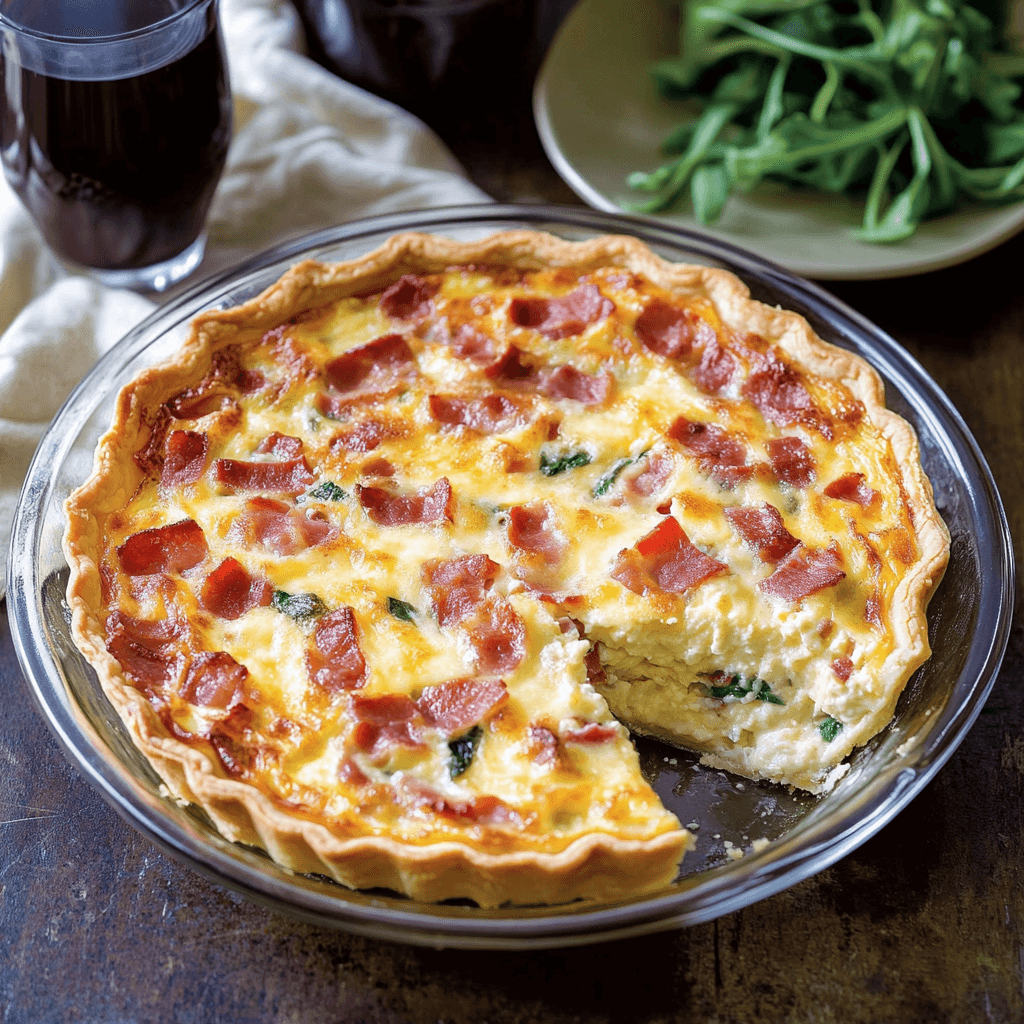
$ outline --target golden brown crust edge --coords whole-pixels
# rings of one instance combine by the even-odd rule
[[[71,571],[68,589],[73,634],[132,736],[177,799],[202,805],[227,839],[264,846],[277,862],[295,872],[322,872],[353,888],[380,886],[406,892],[414,899],[433,901],[457,896],[475,899],[480,905],[554,903],[585,897],[609,899],[662,888],[674,879],[681,857],[693,841],[685,830],[666,832],[645,841],[627,841],[601,833],[579,839],[559,854],[485,854],[456,842],[423,847],[374,837],[343,840],[319,824],[289,817],[254,787],[224,777],[206,754],[167,736],[152,709],[131,685],[103,642],[98,558],[102,516],[126,503],[142,478],[132,459],[118,459],[118,452],[136,450],[149,436],[144,412],[203,377],[213,353],[226,345],[255,338],[303,310],[354,294],[381,289],[408,272],[439,272],[455,264],[495,262],[524,269],[570,265],[581,271],[610,264],[633,270],[680,294],[710,294],[726,325],[771,336],[793,357],[823,377],[845,383],[887,435],[905,472],[904,485],[915,515],[921,558],[896,591],[891,615],[897,642],[891,678],[900,678],[885,712],[864,723],[863,742],[887,723],[906,679],[929,655],[925,609],[948,558],[948,533],[933,504],[930,484],[919,463],[917,438],[908,423],[885,408],[882,380],[861,358],[819,340],[801,316],[751,300],[749,289],[732,274],[721,269],[668,263],[632,237],[609,236],[584,242],[568,242],[539,232],[507,231],[470,243],[415,233],[399,235],[362,258],[330,266],[309,261],[296,265],[260,295],[233,309],[199,314],[181,351],[173,360],[143,372],[119,393],[113,424],[99,443],[93,474],[66,502],[68,526],[63,545]]]

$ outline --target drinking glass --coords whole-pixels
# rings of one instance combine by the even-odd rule
[[[0,60],[4,97],[0,112],[0,155],[7,180],[29,210],[51,249],[61,260],[111,286],[162,291],[191,272],[202,261],[206,215],[225,162],[231,131],[231,100],[222,39],[218,23],[218,0],[0,0]]]

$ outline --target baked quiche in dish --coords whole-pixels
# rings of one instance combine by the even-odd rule
[[[200,314],[176,358],[143,372],[119,393],[113,425],[99,442],[93,474],[68,500],[65,544],[74,635],[134,740],[175,799],[199,805],[228,839],[262,847],[288,870],[325,874],[352,888],[385,887],[427,902],[463,896],[486,906],[630,897],[670,884],[692,839],[643,778],[630,731],[694,749],[713,767],[818,793],[835,785],[848,755],[885,726],[910,675],[929,655],[925,609],[948,559],[948,534],[936,511],[911,427],[885,407],[880,377],[860,358],[819,340],[799,315],[755,302],[739,279],[721,269],[668,263],[628,236],[570,243],[539,232],[509,231],[467,243],[424,234],[401,234],[364,258],[332,266],[304,261],[244,306]]]

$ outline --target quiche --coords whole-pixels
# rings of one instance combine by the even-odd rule
[[[925,606],[945,567],[949,544],[909,425],[884,407],[881,380],[859,357],[821,342],[799,315],[753,301],[739,279],[721,269],[671,264],[627,236],[573,243],[539,233],[510,231],[471,243],[405,233],[361,259],[335,265],[302,262],[244,306],[200,314],[177,357],[142,373],[119,393],[113,425],[99,443],[92,476],[68,499],[66,545],[74,636],[128,730],[175,799],[200,805],[227,839],[263,847],[287,870],[325,874],[350,887],[385,887],[425,901],[464,897],[486,906],[632,897],[670,884],[692,839],[644,780],[629,733],[647,734],[700,752],[706,765],[818,793],[834,785],[850,752],[885,727],[908,677],[929,654]]]

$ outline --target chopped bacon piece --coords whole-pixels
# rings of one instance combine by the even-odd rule
[[[394,475],[395,471],[394,465],[389,461],[382,457],[376,457],[368,461],[363,465],[362,470],[363,474],[367,476],[384,477],[390,477]]]
[[[466,622],[468,638],[475,652],[477,669],[486,674],[498,674],[513,671],[526,655],[526,634],[524,622],[513,607],[504,600],[490,598],[484,600],[477,608],[472,618]]]
[[[417,368],[415,357],[404,337],[399,334],[388,334],[339,355],[326,364],[325,371],[328,381],[340,392],[349,392],[359,389],[378,391],[385,388],[399,378],[410,376]]]
[[[811,451],[802,439],[794,436],[784,436],[767,441],[767,448],[773,471],[778,480],[796,487],[805,487],[816,477],[816,468]]]
[[[764,561],[775,564],[787,555],[800,543],[786,528],[780,512],[772,505],[766,502],[758,507],[741,506],[725,508],[724,513],[730,523],[749,546],[755,549]]]
[[[509,307],[509,317],[516,325],[533,328],[553,340],[580,334],[590,325],[610,315],[615,307],[611,300],[603,296],[596,285],[586,283],[567,295],[555,298],[537,297],[513,297]]]
[[[217,459],[214,463],[214,473],[217,482],[235,491],[298,494],[314,482],[315,478],[305,458],[300,458],[277,462],[250,462],[227,459]]]
[[[649,301],[635,322],[634,329],[639,339],[647,348],[656,353],[669,358],[678,359],[685,357],[690,353],[694,338],[694,327],[686,311],[660,298],[656,297]]]
[[[194,520],[186,519],[179,522],[145,530],[133,535],[116,549],[123,569],[129,576],[146,575],[167,572],[182,572],[197,565],[205,559],[208,553],[208,547],[202,530]]]
[[[496,351],[496,342],[491,337],[469,324],[461,324],[450,340],[450,347],[454,354],[460,358],[471,360],[478,363],[491,363],[495,357]]]
[[[339,531],[322,514],[312,509],[300,510],[281,500],[255,496],[246,500],[244,507],[231,526],[230,534],[241,541],[246,547],[261,546],[280,556],[291,555],[334,539]]]
[[[154,621],[135,619],[118,610],[111,613],[106,620],[107,650],[120,664],[123,670],[138,683],[150,687],[166,683],[177,674],[182,660],[180,647],[188,629],[177,619],[167,618]]]
[[[813,549],[800,545],[780,564],[771,575],[759,582],[758,586],[765,594],[793,602],[840,583],[847,574],[841,569],[842,557],[837,545],[833,543],[827,548]]]
[[[832,671],[842,682],[847,682],[853,670],[854,666],[852,659],[846,656],[842,656],[835,659],[831,664]]]
[[[359,646],[357,626],[353,609],[349,607],[341,607],[319,618],[314,633],[316,650],[307,652],[307,666],[311,679],[317,684],[330,691],[357,689],[364,685],[366,674],[366,663]]]
[[[353,741],[357,748],[378,757],[387,753],[388,749],[396,746],[417,749],[426,747],[419,736],[419,727],[423,725],[422,718],[416,705],[407,695],[386,694],[373,697],[357,695],[353,698],[352,707],[358,722],[353,734]]]
[[[381,488],[357,485],[357,492],[361,506],[376,524],[388,527],[407,525],[426,525],[432,523],[451,521],[452,516],[451,509],[452,493],[449,481],[443,476],[430,488],[415,494],[401,495]]]
[[[202,652],[194,656],[188,669],[181,692],[182,698],[191,704],[219,711],[229,711],[242,702],[245,696],[245,683],[250,671],[225,651],[212,652]]]
[[[622,481],[627,492],[640,497],[651,497],[662,489],[670,477],[674,467],[674,460],[669,453],[662,451],[654,451],[639,458],[622,473]]]
[[[508,695],[504,681],[497,679],[482,679],[465,678],[424,688],[417,702],[418,707],[427,723],[435,726],[449,735],[453,735],[478,724],[507,701]]]
[[[484,795],[455,800],[445,796],[425,783],[406,774],[396,784],[396,788],[405,799],[422,808],[427,808],[446,818],[453,819],[463,819],[478,824],[501,825],[516,825],[521,823],[520,816],[495,795]]]
[[[431,416],[440,423],[449,426],[463,426],[487,434],[502,433],[523,425],[529,420],[529,412],[522,404],[505,395],[491,393],[480,397],[464,398],[432,395],[428,398]]]
[[[674,517],[667,517],[632,548],[620,552],[610,574],[627,588],[638,594],[646,594],[653,590],[671,593],[682,593],[727,570],[727,566],[709,556],[695,547]]]
[[[600,657],[600,643],[595,640],[585,656],[584,660],[587,676],[587,681],[593,685],[598,685],[607,681],[607,674]]]
[[[679,416],[667,429],[667,436],[676,441],[697,457],[701,469],[723,486],[730,487],[751,475],[754,468],[746,463],[746,450],[743,445],[716,424],[689,421],[683,416]]]
[[[330,447],[333,454],[337,454],[342,451],[361,454],[370,452],[379,446],[381,442],[392,434],[392,430],[387,424],[374,420],[368,420],[357,423],[347,430],[337,434],[331,439]]]
[[[489,379],[509,382],[526,380],[536,376],[537,369],[527,356],[527,362],[523,361],[524,353],[517,346],[510,344],[502,354],[493,362],[485,368],[484,373]]]
[[[615,380],[607,370],[597,375],[586,374],[570,364],[563,364],[552,370],[544,371],[541,375],[540,392],[551,399],[567,399],[579,402],[585,405],[595,405],[604,402],[611,394]]]
[[[879,493],[866,484],[864,473],[850,473],[836,479],[824,488],[824,494],[831,498],[849,501],[857,504],[863,508],[867,508],[879,498]]]
[[[168,400],[166,406],[173,418],[180,420],[194,420],[238,405],[236,399],[221,387],[214,385],[215,390],[210,390],[201,385],[196,388],[188,389]]]
[[[761,367],[750,374],[742,387],[742,392],[760,411],[765,419],[779,426],[789,426],[799,423],[815,427],[827,438],[831,438],[832,432],[830,424],[817,408],[811,395],[798,372],[788,365],[774,357],[764,356],[761,360]]]
[[[695,384],[707,393],[717,394],[729,385],[736,371],[737,363],[731,353],[720,345],[716,336],[713,333],[704,346],[700,363],[689,373]]]
[[[514,547],[531,554],[540,555],[549,562],[555,562],[561,557],[566,545],[565,540],[555,532],[556,520],[553,509],[548,502],[534,502],[525,506],[515,506],[509,509],[508,530],[509,543]]]
[[[379,302],[379,306],[382,312],[391,317],[401,319],[423,318],[432,312],[432,299],[437,290],[437,285],[428,282],[413,274],[407,274],[384,291]]]
[[[200,605],[206,610],[222,619],[234,620],[254,608],[269,605],[273,595],[273,587],[265,580],[252,577],[244,567],[234,558],[227,558],[206,577],[199,595]]]
[[[209,447],[209,440],[206,433],[182,430],[175,430],[168,433],[165,443],[165,452],[160,481],[162,487],[175,487],[195,482],[201,477],[205,468]]]
[[[491,587],[500,571],[500,566],[484,554],[462,556],[442,561],[431,561],[424,564],[422,571],[424,581],[431,595],[434,610],[439,626],[443,627],[457,623],[466,617],[482,601],[487,590]]]
[[[275,431],[266,437],[256,449],[256,454],[267,454],[276,456],[283,459],[297,459],[304,455],[304,447],[301,439],[290,435],[285,435]]]
[[[619,736],[619,728],[613,723],[588,723],[579,728],[563,732],[562,737],[565,742],[585,744],[601,743],[609,741]]]
[[[550,730],[543,726],[532,724],[527,727],[527,740],[532,759],[539,764],[553,765],[558,763],[560,751],[558,737]]]

